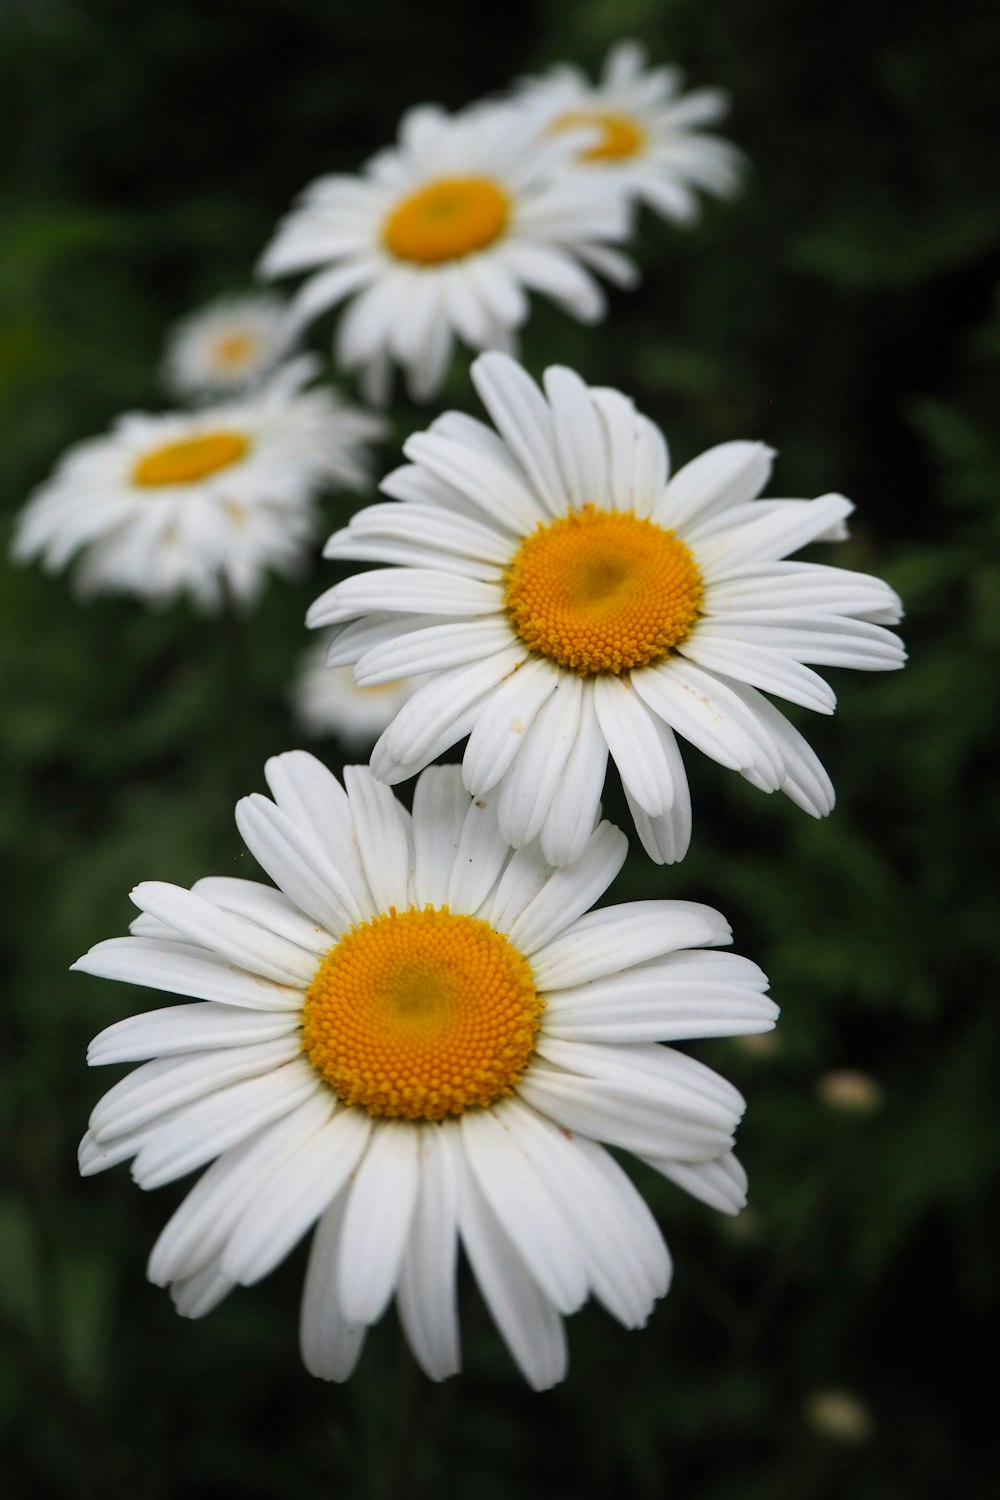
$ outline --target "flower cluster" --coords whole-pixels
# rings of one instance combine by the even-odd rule
[[[555,365],[538,385],[512,354],[535,292],[589,323],[606,310],[600,279],[630,286],[636,271],[623,252],[640,204],[680,224],[695,217],[698,190],[725,197],[738,185],[737,151],[705,131],[726,109],[717,89],[683,93],[676,69],[648,69],[635,43],[613,48],[597,85],[569,66],[454,114],[416,107],[360,175],[319,179],[279,227],[260,264],[266,276],[310,273],[293,300],[233,298],[189,317],[171,336],[164,372],[187,412],[123,417],[110,436],[75,447],[19,518],[14,555],[57,571],[73,561],[82,591],[127,591],[158,603],[185,593],[206,610],[255,598],[266,571],[291,572],[307,555],[324,486],[363,487],[382,420],[316,385],[317,358],[294,351],[311,320],[340,306],[334,357],[373,404],[387,401],[397,365],[417,401],[439,392],[457,343],[481,352],[470,372],[489,421],[448,410],[403,444],[406,461],[325,545],[327,559],[376,566],[337,581],[312,604],[307,623],[328,633],[293,689],[304,729],[373,748],[370,767],[347,766],[342,781],[304,751],[273,757],[264,770],[271,793],[241,800],[236,824],[270,884],[230,877],[137,886],[131,936],[98,943],[74,968],[188,998],[108,1027],[90,1046],[92,1064],[141,1063],[96,1104],[79,1158],[85,1175],[130,1159],[137,1183],[150,1189],[205,1169],[155,1243],[148,1271],[190,1318],[261,1278],[312,1232],[301,1317],[302,1359],[316,1376],[344,1380],[392,1298],[417,1361],[437,1381],[460,1368],[457,1283],[460,1246],[512,1356],[536,1389],[565,1374],[564,1319],[592,1295],[627,1328],[642,1325],[670,1282],[670,1259],[656,1222],[612,1150],[629,1154],[722,1213],[741,1209],[747,1184],[732,1147],[744,1101],[730,1084],[673,1044],[768,1031],[778,1014],[760,968],[720,949],[731,930],[715,909],[683,900],[644,900],[595,908],[627,857],[627,836],[602,818],[601,800],[612,761],[642,848],[659,865],[683,859],[692,833],[691,802],[679,740],[818,818],[833,808],[831,778],[771,696],[829,715],[835,694],[815,667],[899,668],[899,599],[881,580],[792,555],[845,535],[846,498],[766,499],[774,453],[761,442],[727,441],[672,470],[664,433],[624,394]],[[390,789],[415,777],[410,811]],[[460,765],[432,764],[464,741]]]
[[[310,271],[292,307],[292,323],[303,324],[339,304],[348,304],[338,326],[334,356],[342,368],[358,372],[365,397],[378,404],[388,399],[393,364],[403,368],[412,398],[424,402],[439,391],[456,339],[475,350],[514,350],[516,333],[528,316],[528,292],[540,293],[584,323],[601,317],[606,305],[596,274],[625,287],[633,284],[637,271],[619,247],[632,233],[633,209],[641,202],[677,222],[690,222],[696,215],[695,187],[726,196],[738,185],[740,156],[729,144],[699,130],[726,112],[726,97],[716,89],[681,95],[677,69],[645,69],[642,48],[626,41],[613,49],[596,88],[575,69],[558,68],[548,78],[526,81],[509,100],[473,105],[451,116],[432,106],[413,109],[402,118],[397,145],[380,151],[358,176],[333,175],[316,180],[281,225],[260,264],[268,278]]]

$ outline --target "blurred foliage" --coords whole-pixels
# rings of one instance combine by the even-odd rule
[[[806,726],[839,787],[836,813],[821,825],[691,756],[696,841],[682,868],[658,871],[634,855],[613,894],[708,899],[732,918],[738,947],[767,967],[785,1014],[772,1044],[713,1043],[696,1049],[744,1088],[752,1207],[730,1224],[646,1173],[641,1179],[676,1254],[676,1285],[642,1334],[626,1334],[592,1308],[572,1320],[570,1379],[544,1398],[523,1387],[471,1287],[462,1292],[468,1371],[442,1388],[420,1387],[414,1493],[555,1500],[794,1500],[986,1497],[992,1459],[989,1310],[996,1297],[996,905],[991,852],[1000,837],[994,731],[1000,684],[1000,315],[993,302],[1000,256],[1000,202],[991,179],[997,68],[995,7],[972,0],[945,27],[939,5],[806,7],[791,0],[560,0],[473,8],[462,1],[198,0],[1,0],[0,89],[9,123],[0,175],[0,402],[4,543],[14,511],[70,442],[103,430],[120,409],[158,405],[157,365],[167,324],[208,296],[244,286],[278,215],[318,171],[352,168],[391,137],[402,108],[429,97],[455,107],[561,57],[592,66],[623,31],[734,97],[730,131],[753,163],[744,197],[684,234],[643,219],[640,291],[612,294],[609,321],[595,334],[539,305],[525,341],[528,363],[571,362],[590,380],[627,389],[667,430],[678,462],[729,436],[759,436],[779,447],[776,494],[845,490],[859,502],[854,535],[835,561],[887,575],[907,600],[911,666],[890,678],[838,675],[839,715]],[[295,1331],[304,1254],[194,1327],[144,1280],[144,1258],[180,1189],[145,1196],[119,1170],[95,1182],[76,1179],[74,1144],[103,1082],[83,1069],[85,1041],[108,1021],[150,1004],[149,995],[65,972],[96,939],[125,931],[132,883],[245,869],[230,813],[236,795],[260,785],[263,758],[296,742],[285,699],[307,605],[331,570],[273,587],[245,627],[110,600],[79,607],[65,583],[6,565],[0,590],[5,963],[0,1104],[9,1165],[0,1192],[0,1401],[7,1495],[144,1499],[384,1494],[398,1384],[393,1320],[377,1330],[351,1384],[327,1388],[301,1371]],[[830,1388],[854,1393],[871,1417],[852,1443],[817,1430],[809,1400]],[[839,1112],[816,1092],[823,1074],[847,1066],[876,1079],[882,1103],[866,1113]],[[456,360],[445,404],[472,403],[464,361]],[[401,404],[396,438],[429,419]]]

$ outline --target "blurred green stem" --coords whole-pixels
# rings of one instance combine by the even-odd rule
[[[223,677],[219,698],[221,710],[219,732],[225,743],[220,749],[220,758],[226,769],[226,796],[231,807],[253,788],[253,769],[247,765],[250,717],[250,682],[247,623],[245,615],[237,602],[230,597],[221,617],[220,667]]]
[[[425,1381],[410,1350],[404,1334],[400,1328],[394,1396],[394,1427],[386,1481],[385,1500],[411,1500],[415,1493],[413,1486],[413,1462],[415,1451],[419,1409]]]

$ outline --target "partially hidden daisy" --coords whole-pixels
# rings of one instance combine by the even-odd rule
[[[629,234],[629,217],[620,192],[598,190],[567,168],[580,140],[540,132],[537,111],[523,104],[479,105],[452,117],[430,105],[412,110],[402,119],[398,145],[377,154],[359,176],[328,176],[315,181],[280,226],[260,265],[265,276],[312,270],[292,308],[301,323],[346,301],[335,339],[335,358],[342,369],[359,372],[364,395],[377,403],[388,398],[393,363],[403,367],[414,399],[429,400],[443,383],[455,338],[474,349],[511,348],[514,333],[528,316],[528,291],[540,292],[582,321],[593,322],[604,312],[604,298],[592,269],[624,284],[633,279],[633,267],[614,246]]]
[[[360,487],[367,481],[368,445],[383,434],[383,419],[347,404],[328,389],[300,389],[308,369],[283,367],[253,396],[189,413],[127,414],[119,419],[109,435],[75,445],[29,501],[17,521],[12,552],[18,562],[37,560],[52,573],[76,561],[75,580],[82,594],[125,591],[157,604],[187,593],[204,610],[218,609],[228,601],[249,602],[260,592],[266,572],[293,573],[306,556],[319,520],[313,502],[322,488],[332,484]]]
[[[170,333],[164,360],[164,374],[167,386],[178,398],[239,396],[266,378],[286,359],[296,341],[297,331],[290,321],[286,302],[272,293],[258,292],[218,299],[181,320]]]
[[[295,718],[304,731],[313,736],[333,736],[345,747],[353,751],[369,752],[374,743],[422,680],[418,677],[361,688],[354,682],[353,673],[349,667],[328,668],[326,664],[327,644],[321,642],[305,653],[291,690],[291,700]]]
[[[623,40],[610,49],[598,83],[593,84],[579,68],[565,63],[522,85],[523,98],[541,110],[543,126],[551,134],[590,132],[589,138],[577,147],[573,157],[577,171],[589,180],[593,191],[610,185],[677,223],[688,224],[698,216],[697,189],[719,197],[731,196],[739,186],[743,157],[733,144],[700,128],[724,117],[728,110],[728,97],[718,88],[701,88],[682,94],[683,75],[677,67],[647,68],[645,49],[635,40]]]
[[[690,799],[675,733],[765,791],[781,790],[816,817],[834,805],[830,779],[806,742],[763,692],[830,714],[835,694],[807,662],[885,671],[903,664],[902,643],[884,627],[900,618],[899,598],[881,581],[866,575],[784,559],[808,542],[839,535],[852,504],[835,493],[811,501],[755,499],[768,479],[773,452],[760,443],[730,442],[709,450],[670,476],[666,444],[660,431],[617,391],[589,387],[570,369],[549,368],[542,392],[515,361],[495,353],[476,360],[472,376],[497,430],[451,411],[403,445],[412,462],[388,476],[381,487],[394,500],[362,510],[326,544],[327,557],[401,564],[348,578],[315,601],[308,623],[339,628],[328,662],[355,665],[355,678],[363,686],[421,671],[429,675],[374,747],[371,764],[376,776],[392,784],[412,775],[466,735],[464,783],[475,796],[496,789],[500,827],[515,847],[540,836],[545,856],[557,865],[577,858],[596,820],[609,753],[617,766],[642,845],[660,863],[682,858],[690,836]]]
[[[536,844],[513,853],[499,832],[493,798],[469,799],[457,767],[430,767],[416,783],[412,815],[363,767],[347,767],[344,787],[312,756],[297,751],[270,760],[265,771],[274,801],[258,793],[238,804],[237,822],[248,847],[279,888],[231,877],[203,879],[190,891],[154,881],[136,888],[133,936],[99,943],[74,968],[194,998],[109,1026],[90,1045],[90,1063],[144,1062],[101,1098],[80,1148],[85,1176],[130,1158],[138,1185],[152,1189],[208,1166],[159,1235],[147,1268],[187,1317],[204,1315],[234,1288],[263,1278],[315,1224],[301,1310],[301,1355],[313,1375],[343,1381],[355,1366],[366,1333],[394,1296],[405,1333],[420,1365],[436,1381],[460,1368],[456,1259],[460,1244],[495,1322],[530,1384],[543,1389],[562,1378],[567,1364],[563,1320],[593,1294],[625,1327],[641,1326],[670,1281],[670,1258],[649,1208],[606,1146],[632,1153],[692,1195],[729,1214],[744,1203],[745,1178],[730,1149],[744,1101],[720,1075],[664,1042],[766,1030],[777,1015],[761,970],[744,958],[712,951],[731,940],[725,919],[709,907],[683,901],[645,901],[589,910],[623,864],[626,836],[602,822],[573,865],[554,871]]]

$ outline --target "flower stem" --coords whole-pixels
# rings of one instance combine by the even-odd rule
[[[413,1469],[419,1411],[426,1382],[410,1350],[404,1334],[400,1328],[395,1383],[394,1408],[394,1428],[386,1479],[385,1500],[414,1500]]]

